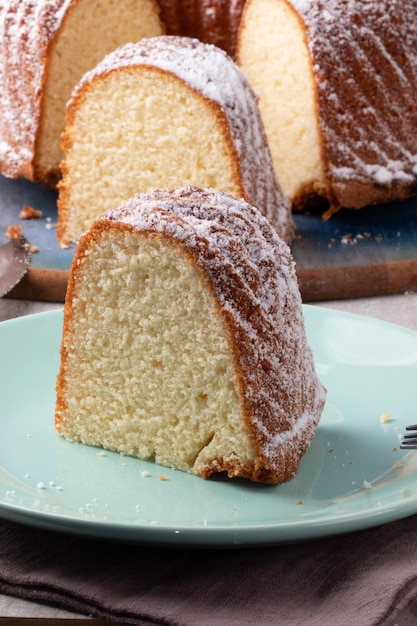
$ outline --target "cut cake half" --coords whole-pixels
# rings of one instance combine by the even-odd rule
[[[288,203],[284,199],[276,177],[255,95],[243,73],[225,52],[214,46],[195,39],[165,36],[151,38],[120,48],[109,55],[79,83],[68,106],[67,123],[62,143],[66,157],[62,164],[63,178],[59,186],[58,214],[58,237],[63,245],[76,241],[105,210],[114,208],[136,193],[143,193],[152,189],[194,185],[222,190],[255,206],[266,216],[282,238],[289,243],[293,234],[293,224]]]
[[[416,21],[415,3],[410,0],[400,3],[384,0],[373,2],[355,0],[248,0],[243,12],[237,49],[237,62],[246,74],[259,97],[259,104],[279,182],[294,209],[302,209],[317,204],[328,208],[329,214],[341,207],[355,208],[407,198],[417,192],[417,57],[415,41]]]

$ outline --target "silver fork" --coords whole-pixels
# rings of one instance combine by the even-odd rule
[[[400,445],[400,449],[410,449],[417,448],[417,424],[406,426],[406,430],[410,433],[404,435]]]

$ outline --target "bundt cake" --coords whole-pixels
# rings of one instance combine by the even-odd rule
[[[111,50],[130,41],[136,41],[145,36],[155,36],[165,33],[159,15],[159,7],[154,0],[102,0],[94,3],[88,0],[7,0],[0,3],[0,173],[13,178],[23,177],[54,187],[60,175],[59,166],[62,155],[60,147],[60,135],[65,125],[65,106],[74,86],[87,70],[91,69]]]
[[[79,240],[72,264],[65,306],[60,369],[57,381],[55,425],[58,433],[67,439],[120,452],[206,477],[219,473],[270,483],[284,482],[296,474],[302,456],[311,442],[325,401],[325,391],[316,374],[312,354],[306,338],[301,301],[290,251],[256,208],[221,191],[189,187],[134,195],[123,207],[104,213]]]
[[[413,195],[417,190],[417,68],[416,47],[413,38],[416,16],[415,2],[408,1],[399,3],[388,0],[247,0],[242,16],[236,58],[260,98],[259,104],[280,184],[294,208],[303,208],[314,203],[328,202],[330,213],[340,207],[359,208],[372,203],[387,202]]]
[[[64,126],[65,105],[76,82],[108,53],[124,43],[165,34],[195,38],[222,48],[237,61],[260,99],[260,108],[278,180],[293,209],[307,208],[316,204],[329,206],[328,214],[342,207],[359,208],[369,204],[403,199],[416,193],[417,163],[416,137],[417,119],[417,57],[414,32],[414,0],[399,3],[388,0],[233,0],[102,0],[93,4],[83,0],[6,0],[0,3],[0,173],[12,177],[24,177],[54,187],[61,176],[59,166],[62,155],[59,139]]]
[[[195,39],[160,36],[141,40],[135,44],[127,44],[111,53],[95,68],[84,76],[75,89],[67,107],[67,122],[62,141],[65,158],[61,165],[63,177],[59,184],[58,215],[58,238],[65,246],[69,240],[75,242],[101,213],[117,206],[135,193],[147,192],[152,189],[192,185],[218,189],[243,198],[262,212],[285,241],[290,242],[293,231],[293,224],[288,203],[284,200],[275,173],[256,99],[247,79],[232,60],[223,50]]]

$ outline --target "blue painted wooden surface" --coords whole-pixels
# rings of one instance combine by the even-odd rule
[[[29,242],[39,248],[39,252],[32,255],[31,267],[54,270],[65,270],[69,269],[74,249],[61,249],[56,238],[56,227],[51,227],[57,223],[57,193],[47,190],[40,185],[23,180],[13,180],[0,176],[0,245],[8,241],[5,232],[9,225],[21,224],[23,234]],[[43,212],[42,219],[20,220],[18,215],[23,205],[28,205]]]
[[[417,261],[417,197],[402,202],[368,207],[360,210],[342,210],[335,214],[327,221],[323,221],[321,214],[295,215],[298,237],[293,244],[293,254],[298,267],[305,269],[316,269],[333,267],[372,266],[382,263],[394,263],[400,261]]]
[[[372,275],[372,268],[381,264],[393,265],[404,260],[417,271],[417,197],[406,201],[383,206],[376,206],[358,210],[343,210],[335,214],[327,221],[323,221],[321,213],[295,214],[294,219],[297,230],[297,237],[292,246],[293,255],[300,275],[307,269],[309,278],[324,276],[324,280],[330,280],[328,270],[333,268],[356,268],[361,272]],[[56,229],[52,227],[57,221],[56,201],[57,194],[29,181],[7,179],[0,175],[0,245],[8,241],[5,232],[10,224],[20,224],[28,241],[39,248],[39,253],[33,254],[31,267],[50,270],[68,270],[75,248],[61,249],[56,238]],[[19,220],[18,213],[25,203],[43,212],[43,219]],[[327,297],[325,284],[320,297]]]

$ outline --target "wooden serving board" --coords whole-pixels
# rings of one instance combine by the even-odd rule
[[[366,208],[358,211],[342,210],[324,222],[320,213],[304,214],[295,214],[294,219],[297,230],[297,236],[292,246],[303,302],[334,299],[384,295],[417,290],[417,197],[404,202]],[[9,295],[13,297],[47,301],[64,302],[68,273],[75,247],[61,250],[56,239],[57,194],[27,181],[6,179],[0,175],[0,246],[8,241],[5,233],[9,225],[21,224],[24,235],[31,244],[39,248],[39,252],[32,255],[31,265],[26,275]],[[20,220],[18,214],[24,204],[42,211],[42,219]]]

